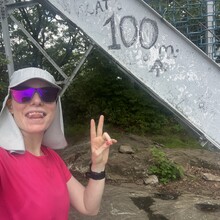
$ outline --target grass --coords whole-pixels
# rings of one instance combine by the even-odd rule
[[[165,135],[154,135],[151,137],[153,141],[154,141],[163,145],[168,148],[186,148],[197,149],[202,148],[202,147],[197,139],[189,135],[185,135],[184,137],[180,134],[174,134],[176,135],[171,134],[167,134]]]
[[[175,130],[175,131],[171,128],[166,128],[164,130],[166,131],[159,134],[146,134],[146,138],[147,137],[153,141],[165,146],[165,147],[170,148],[185,148],[198,149],[202,148],[198,140],[192,135],[187,131],[183,129]],[[79,141],[86,139],[84,138],[89,138],[90,132],[89,124],[86,125],[82,124],[76,124],[72,126],[66,126],[65,129],[65,134],[69,143],[75,143]],[[109,124],[105,124],[104,131],[108,131],[112,138],[118,139],[122,136],[126,135],[126,132],[122,129],[113,127],[113,126]],[[143,134],[139,135],[143,137]]]

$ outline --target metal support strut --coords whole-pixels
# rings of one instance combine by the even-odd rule
[[[93,45],[91,44],[88,49],[80,60],[78,64],[71,75],[72,76],[67,76],[63,71],[47,53],[39,44],[30,34],[20,22],[11,14],[14,10],[15,9],[23,7],[30,7],[35,5],[39,3],[38,2],[34,0],[27,2],[20,2],[18,3],[13,0],[0,0],[0,21],[2,25],[3,41],[4,41],[6,57],[7,58],[9,62],[7,65],[9,79],[10,77],[14,71],[14,66],[12,52],[10,42],[10,37],[8,25],[8,17],[17,25],[32,43],[44,56],[52,65],[62,76],[64,80],[57,83],[63,83],[64,85],[61,95],[62,96],[68,87],[71,83],[88,56],[93,48]]]
[[[5,48],[6,58],[8,61],[7,67],[8,71],[9,78],[11,76],[14,71],[14,65],[12,53],[10,43],[10,37],[8,25],[8,14],[7,10],[6,1],[4,0],[0,0],[0,17],[2,28],[3,39]]]

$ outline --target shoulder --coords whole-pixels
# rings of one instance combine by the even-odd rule
[[[15,161],[13,160],[14,156],[10,151],[3,149],[5,148],[0,147],[0,168],[3,167],[5,167],[10,166],[11,162]]]
[[[42,150],[44,154],[56,160],[63,161],[62,159],[57,152],[56,152],[52,149],[48,147],[44,146],[42,146]]]
[[[0,161],[5,159],[5,158],[10,156],[10,152],[1,147],[0,148]]]
[[[42,150],[45,154],[46,155],[50,158],[51,161],[55,162],[56,166],[57,167],[61,170],[64,176],[66,182],[70,179],[72,175],[67,166],[67,165],[64,161],[59,155],[59,154],[52,149],[47,147],[44,147],[43,145]]]
[[[48,147],[44,146],[41,147],[41,148],[44,154],[58,155],[57,154],[53,149],[52,149]]]
[[[0,146],[0,153],[3,154],[7,152],[5,149]]]

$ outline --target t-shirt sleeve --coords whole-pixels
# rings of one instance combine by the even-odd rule
[[[2,171],[2,167],[1,154],[0,155],[0,187],[1,185],[1,181]]]
[[[3,165],[2,162],[3,164],[4,155],[4,151],[0,146],[0,178],[1,180],[1,175],[3,171]]]
[[[66,182],[68,182],[72,175],[70,171],[64,161],[61,159],[59,155],[58,155],[60,162],[61,170],[62,168],[65,178]]]
[[[0,146],[0,187],[1,185],[1,180],[2,182],[1,178],[2,180],[3,170],[3,165],[4,155],[4,151]]]

